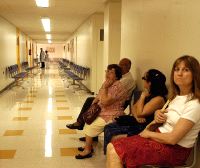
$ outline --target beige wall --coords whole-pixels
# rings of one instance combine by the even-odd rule
[[[133,66],[132,71],[137,78],[137,82],[141,88],[141,77],[145,71],[151,68],[155,68],[159,69],[164,72],[169,80],[170,71],[172,64],[176,58],[180,56],[185,54],[189,54],[195,56],[200,62],[200,46],[199,48],[200,40],[200,26],[199,22],[200,18],[200,9],[199,11],[200,1],[198,0],[169,0],[165,1],[157,0],[150,1],[142,0],[122,0],[122,23],[121,46],[121,57],[129,57],[133,62]]]
[[[103,29],[103,14],[99,13],[96,13],[86,20],[77,30],[70,39],[66,42],[66,46],[71,42],[69,41],[74,40],[74,49],[73,56],[71,52],[66,51],[65,56],[66,54],[66,58],[70,60],[79,65],[89,67],[90,69],[90,75],[89,77],[84,83],[91,91],[97,93],[104,78],[103,69],[103,42],[100,41],[100,29]]]
[[[104,30],[105,34],[104,51],[104,68],[106,68],[108,64],[117,63],[118,63],[119,59],[120,59],[121,39],[121,2],[119,1],[113,1],[111,0],[106,3],[104,11]]]
[[[176,58],[182,55],[187,54],[195,56],[200,62],[200,46],[199,48],[200,40],[200,0],[147,0],[122,0],[122,23],[121,46],[121,57],[129,57],[133,62],[133,66],[132,71],[137,79],[138,88],[142,88],[142,82],[141,77],[145,71],[151,68],[155,68],[159,69],[166,74],[169,83],[169,76],[172,65]],[[200,160],[198,156],[196,166],[200,165]],[[199,156],[200,153],[199,148],[197,151]]]
[[[92,85],[93,85],[91,81],[94,75],[92,65],[92,61],[91,57],[92,53],[92,30],[93,32],[92,23],[92,19],[90,18],[88,18],[74,33],[69,39],[66,43],[66,47],[67,46],[69,45],[70,47],[69,51],[66,52],[66,58],[71,61],[77,64],[82,66],[89,67],[91,71],[90,70],[90,74],[89,78],[83,83],[91,90],[94,90],[92,89]],[[72,40],[73,42],[73,48],[72,45]]]
[[[1,17],[0,18],[0,91],[13,81],[6,73],[6,67],[11,66],[9,65],[17,64],[17,60],[16,41],[16,37],[17,30],[16,32],[16,27],[8,22],[8,21]],[[19,36],[20,50],[19,48],[20,58],[20,62],[26,61],[26,36],[24,33],[20,32]]]
[[[40,52],[40,48],[43,48],[44,51],[48,49],[46,48],[50,48],[54,49],[55,52],[50,52],[50,51],[48,52],[49,56],[50,59],[59,58],[63,58],[65,54],[64,51],[64,44],[52,44],[54,43],[50,44],[39,44],[38,42],[37,47],[37,53],[38,57],[36,58],[39,58]],[[35,46],[35,51],[36,49],[36,44]]]
[[[27,61],[26,58],[26,35],[24,35],[24,34],[20,32],[20,61],[23,62]]]
[[[99,93],[98,92],[104,80],[104,74],[103,57],[103,53],[104,41],[100,41],[100,29],[103,29],[103,25],[104,15],[102,14],[96,14],[92,16],[92,22],[93,24],[92,29],[93,27],[92,36],[92,54],[91,52],[92,67],[91,72],[93,72],[93,76],[91,80],[93,86],[92,89],[95,93]]]
[[[6,76],[5,69],[8,66],[14,64],[16,64],[16,28],[12,25],[2,18],[0,16],[0,90],[2,90],[8,84],[12,81],[11,79]]]

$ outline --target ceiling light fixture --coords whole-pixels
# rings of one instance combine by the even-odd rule
[[[47,16],[46,18],[42,18],[41,21],[43,25],[43,27],[45,31],[46,32],[50,32],[50,20]]]
[[[48,43],[52,43],[52,41],[50,40],[48,40]]]
[[[51,38],[51,34],[46,34],[46,39],[50,40]]]
[[[36,5],[39,7],[49,7],[49,0],[34,0],[36,1]]]

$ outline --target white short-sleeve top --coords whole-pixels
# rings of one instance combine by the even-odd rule
[[[167,109],[168,112],[166,113],[167,117],[167,121],[160,127],[159,128],[160,132],[164,133],[171,132],[178,121],[181,118],[187,119],[191,121],[195,124],[192,128],[177,144],[184,147],[189,148],[193,147],[196,139],[200,130],[200,104],[198,100],[196,99],[192,100],[188,100],[191,95],[186,95],[188,96],[176,96],[170,103]]]
[[[120,80],[121,83],[127,93],[127,96],[129,99],[134,88],[136,88],[136,82],[133,77],[131,73],[132,72],[127,72],[129,73],[124,74]]]

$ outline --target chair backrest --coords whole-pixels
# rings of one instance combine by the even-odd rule
[[[137,87],[136,87],[132,92],[131,98],[129,102],[129,114],[131,114],[131,112],[133,104],[135,104],[140,97],[141,93],[142,92],[138,90]]]
[[[181,167],[184,168],[182,167],[187,168],[194,168],[195,165],[197,160],[197,149],[198,145],[197,147],[198,141],[198,136],[195,142],[194,146],[190,155],[186,162],[186,164],[180,167],[175,167],[176,168],[181,168]]]
[[[131,94],[130,98],[127,100],[125,102],[123,106],[124,110],[129,106],[130,108],[130,106],[134,100],[134,93],[137,88],[136,86],[132,91]]]

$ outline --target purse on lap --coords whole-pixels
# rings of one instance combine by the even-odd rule
[[[138,124],[137,120],[132,116],[128,115],[124,115],[120,116],[116,118],[115,117],[116,123],[120,126],[132,126],[137,123]]]
[[[96,103],[95,103],[91,105],[88,110],[84,113],[83,114],[83,118],[86,124],[87,123],[89,125],[96,119],[99,114],[101,110],[100,106]]]

